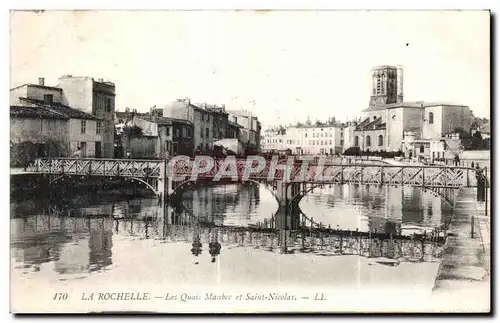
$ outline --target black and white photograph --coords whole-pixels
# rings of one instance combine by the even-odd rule
[[[15,314],[38,313],[487,313],[491,312],[491,197],[490,34],[491,12],[485,10],[64,10],[10,10],[10,311]]]

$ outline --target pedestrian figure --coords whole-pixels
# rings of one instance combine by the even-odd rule
[[[485,178],[483,174],[483,172],[480,168],[478,164],[476,164],[476,170],[477,190],[477,200],[480,201],[485,201],[485,189],[486,183]]]
[[[80,158],[82,157],[82,153],[81,148],[80,146],[77,146],[77,148],[75,152],[73,153],[73,157],[76,158]]]

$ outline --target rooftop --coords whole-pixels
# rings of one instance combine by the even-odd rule
[[[15,87],[9,90],[13,91],[12,90],[20,88],[26,86],[42,88],[59,91],[62,92],[63,90],[61,88],[57,87],[48,86],[37,84],[27,83]]]
[[[10,116],[13,117],[34,118],[47,119],[56,119],[67,120],[70,119],[66,116],[56,113],[50,111],[36,106],[10,106]]]
[[[92,77],[86,76],[74,76],[69,74],[65,74],[58,78],[61,79],[72,79],[70,78],[78,79],[91,80],[97,83],[99,83],[114,87],[116,83],[100,78],[97,79]]]
[[[464,107],[468,107],[464,105],[450,103],[440,102],[428,102],[418,101],[414,101],[412,102],[404,102],[388,104],[383,105],[379,105],[362,110],[362,112],[376,111],[395,108],[400,108],[404,107],[411,108],[422,108],[437,106],[447,106]]]
[[[236,123],[229,120],[228,121],[228,125],[239,128],[243,128],[244,127]]]
[[[174,123],[180,123],[188,125],[192,125],[192,122],[188,120],[169,117],[153,116],[152,116],[148,114],[141,114],[137,113],[136,116],[147,121],[156,123],[160,125],[171,125]]]
[[[29,98],[22,98],[21,96],[20,100],[27,103],[32,104],[37,106],[65,116],[71,119],[75,119],[98,120],[102,120],[92,115],[87,113],[56,102],[51,103],[47,103],[42,100],[40,100]]]
[[[383,123],[381,117],[378,117],[378,118],[370,122],[369,118],[366,119],[356,127],[356,131],[378,130],[379,130],[387,128],[386,127],[386,123]]]
[[[397,66],[385,65],[379,65],[381,66],[376,66],[372,68],[372,70],[385,69],[395,69],[399,68]]]

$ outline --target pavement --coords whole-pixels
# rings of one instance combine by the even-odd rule
[[[455,311],[470,311],[471,305],[480,312],[489,311],[491,294],[490,273],[491,260],[490,247],[490,218],[484,214],[484,204],[476,201],[477,188],[462,188],[459,192],[455,206],[455,211],[452,217],[442,261],[440,265],[433,290],[435,294],[445,297],[448,301],[452,298],[460,302],[460,306],[455,308]],[[473,230],[474,236],[470,237]]]

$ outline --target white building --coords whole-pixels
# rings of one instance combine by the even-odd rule
[[[240,130],[240,139],[242,143],[246,146],[247,153],[255,153],[260,150],[261,142],[261,124],[258,120],[257,116],[253,115],[251,112],[244,110],[228,110],[229,116],[228,115],[229,120],[243,127]]]
[[[266,151],[277,150],[283,150],[290,149],[293,154],[308,154],[306,155],[326,154],[330,155],[340,153],[344,150],[345,142],[350,140],[348,137],[352,131],[351,126],[346,126],[338,124],[332,125],[323,124],[325,125],[302,125],[276,129],[269,129],[264,132],[264,146]]]

